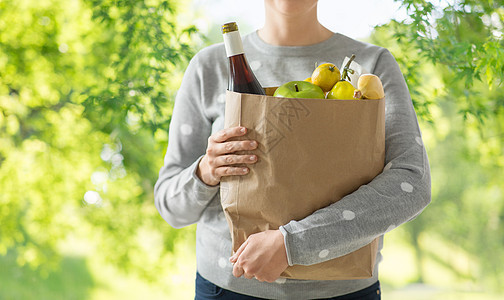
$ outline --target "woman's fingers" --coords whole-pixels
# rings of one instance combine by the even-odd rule
[[[240,151],[255,150],[257,147],[257,142],[255,141],[245,140],[247,141],[234,141],[224,142],[212,145],[210,150],[214,153],[211,153],[216,156],[234,153],[235,152]]]
[[[244,270],[240,267],[236,265],[235,265],[232,272],[234,276],[238,278],[242,276],[244,274]]]
[[[233,272],[232,272],[235,277],[239,277],[247,275],[247,276],[249,275],[245,273],[244,270],[240,264],[236,264],[237,261],[242,252],[244,251],[248,243],[248,238],[238,249],[233,256],[230,257],[230,262],[234,264],[233,268]],[[253,277],[253,276],[249,278],[249,279]]]
[[[248,151],[255,150],[258,145],[256,141],[247,140],[243,141],[227,141],[234,137],[243,136],[248,130],[244,127],[235,127],[222,130],[210,136],[208,140],[208,144],[205,155],[199,164],[196,173],[199,178],[205,183],[211,186],[218,185],[222,176],[244,175],[249,173],[249,169],[244,165],[257,163],[257,156],[249,154],[235,154],[235,152],[242,151]]]
[[[249,240],[248,239],[243,243],[242,243],[238,249],[230,258],[230,262],[235,263],[239,257],[246,247],[248,243]]]
[[[249,168],[245,167],[232,167],[226,166],[224,167],[220,167],[216,168],[214,172],[216,177],[217,175],[220,179],[220,177],[238,175],[244,175],[248,173],[249,172]]]
[[[226,155],[224,156],[220,156],[217,160],[216,164],[220,166],[228,166],[236,164],[252,164],[256,162],[257,160],[257,156],[255,155]]]
[[[233,137],[242,136],[248,131],[245,127],[232,127],[230,128],[223,129],[211,136],[210,135],[209,141],[211,142],[218,143],[222,143]]]

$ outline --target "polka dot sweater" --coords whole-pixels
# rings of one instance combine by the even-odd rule
[[[307,46],[275,46],[264,43],[255,32],[244,37],[244,49],[250,65],[263,87],[277,86],[292,80],[302,80],[310,75],[316,63],[331,62],[340,66],[345,58],[356,53],[356,62],[382,79],[386,96],[386,148],[385,169],[374,180],[338,201],[301,220],[290,222],[279,228],[284,236],[289,264],[311,265],[341,256],[360,248],[379,236],[381,250],[384,234],[418,215],[430,203],[430,173],[428,160],[415,113],[406,83],[394,58],[388,50],[352,39],[337,33],[327,40],[318,44]],[[169,141],[165,159],[155,186],[155,204],[160,214],[171,226],[178,228],[197,223],[196,244],[197,270],[203,277],[217,285],[236,292],[269,299],[307,299],[332,297],[360,290],[373,284],[378,278],[378,265],[382,258],[379,253],[373,277],[367,279],[336,281],[318,281],[279,279],[274,283],[261,283],[254,279],[235,278],[232,274],[232,267],[228,259],[231,253],[231,239],[228,226],[220,205],[219,187],[206,186],[195,174],[199,161],[206,151],[208,137],[223,128],[224,111],[228,72],[228,62],[223,43],[205,48],[193,57],[186,71],[176,98],[169,133]]]

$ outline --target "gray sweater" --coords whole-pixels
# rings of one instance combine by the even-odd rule
[[[277,86],[292,80],[302,80],[310,76],[316,63],[331,62],[340,67],[344,58],[356,54],[356,62],[382,79],[386,96],[386,158],[384,171],[373,180],[349,195],[301,220],[289,222],[280,228],[285,238],[289,264],[310,265],[341,256],[353,251],[380,237],[380,250],[383,244],[383,237],[385,233],[417,216],[430,203],[430,169],[417,120],[408,89],[397,63],[389,51],[380,47],[357,41],[337,33],[326,41],[311,46],[275,46],[265,43],[255,32],[243,37],[244,48],[249,64],[263,87]],[[197,222],[196,245],[197,270],[203,277],[219,286],[236,292],[269,299],[311,299],[331,297],[353,292],[371,285],[378,279],[378,265],[382,258],[379,252],[373,278],[367,279],[331,281],[316,281],[280,279],[273,283],[261,283],[254,279],[236,278],[232,276],[232,266],[228,260],[231,253],[231,239],[229,229],[220,204],[219,186],[212,187],[204,184],[195,174],[197,166],[206,149],[208,137],[223,128],[225,96],[227,86],[228,66],[224,45],[220,43],[206,48],[194,56],[187,69],[176,97],[169,133],[169,142],[165,159],[155,186],[155,204],[160,214],[171,226],[177,229]],[[325,255],[320,255],[322,248]]]

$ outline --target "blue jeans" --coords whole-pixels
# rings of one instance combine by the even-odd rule
[[[259,300],[264,298],[260,298],[239,294],[219,287],[205,279],[198,273],[196,275],[196,287],[195,300],[209,300],[213,299],[228,300]],[[320,300],[381,300],[381,295],[380,284],[378,280],[376,283],[366,288],[350,294]]]

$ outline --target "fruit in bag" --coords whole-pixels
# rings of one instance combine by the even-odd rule
[[[380,99],[385,96],[383,86],[381,81],[378,76],[371,74],[362,74],[358,80],[358,89],[354,93],[354,98],[359,99]]]

